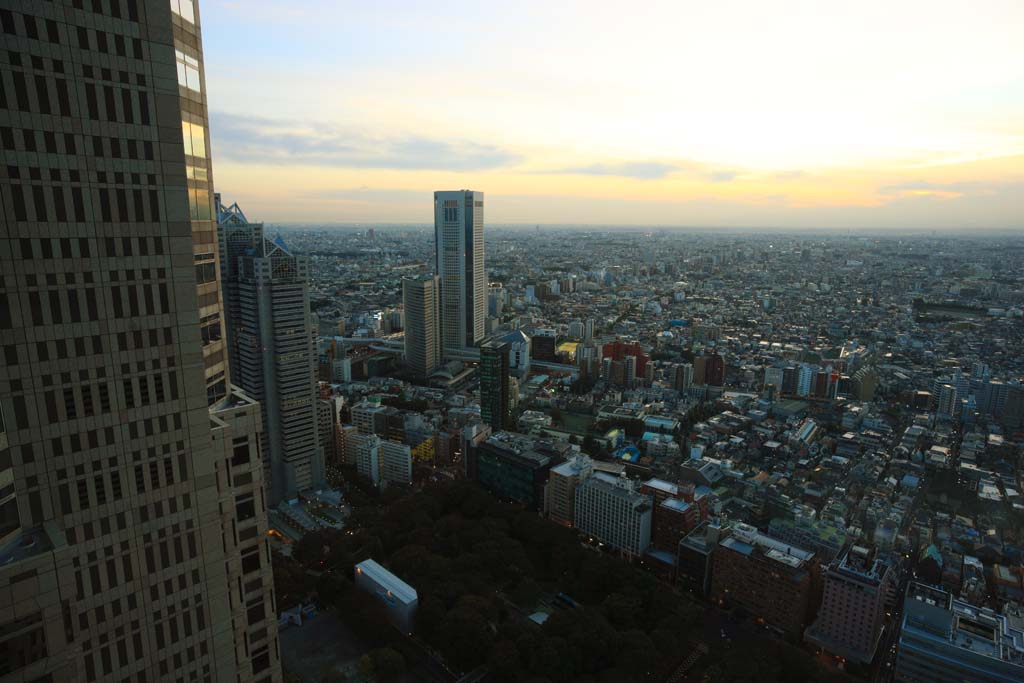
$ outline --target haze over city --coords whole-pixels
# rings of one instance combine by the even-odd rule
[[[214,154],[218,157],[218,185],[266,221],[430,223],[431,207],[424,197],[436,187],[484,187],[490,196],[489,219],[493,223],[919,228],[1019,228],[1024,175],[1024,53],[1018,44],[1024,27],[1024,5],[1018,2],[872,2],[843,5],[815,2],[662,2],[625,6],[604,2],[538,3],[284,2],[212,0],[203,6]]]
[[[203,0],[0,0],[0,683],[930,683],[1022,683],[1024,676],[1024,61],[1021,5],[1009,2],[466,2],[454,3]]]

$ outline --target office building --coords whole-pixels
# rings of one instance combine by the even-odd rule
[[[557,338],[556,331],[552,329],[536,329],[531,336],[531,357],[535,360],[547,362],[557,362]]]
[[[567,527],[573,527],[575,518],[575,502],[577,486],[593,472],[593,462],[587,455],[578,454],[569,458],[566,462],[551,468],[547,488],[547,513],[550,520]]]
[[[818,567],[812,552],[782,542],[760,533],[756,528],[746,524],[735,524],[730,536],[721,541],[715,550],[711,583],[711,598],[727,606],[742,606],[756,618],[763,619],[767,625],[793,639],[799,638],[812,617],[817,603],[819,587]]]
[[[652,498],[638,490],[635,482],[623,476],[618,477],[602,472],[595,472],[579,485],[576,492],[575,509],[575,525],[580,531],[620,552],[624,556],[630,558],[643,556],[650,543],[652,511]]]
[[[480,400],[482,420],[494,430],[501,430],[508,427],[511,418],[509,372],[509,360],[510,344],[489,341],[480,345]]]
[[[261,403],[264,427],[262,448],[272,504],[295,497],[300,491],[322,487],[325,481],[325,469],[317,416],[317,360],[315,338],[310,316],[308,258],[295,255],[279,235],[272,240],[265,238],[262,224],[249,222],[237,204],[225,207],[217,194],[215,200],[232,381]]]
[[[517,377],[522,378],[528,374],[530,369],[530,354],[531,338],[519,329],[510,332],[501,337],[498,341],[509,345],[509,371]]]
[[[405,321],[404,333],[405,357],[408,368],[421,377],[427,377],[437,369],[442,361],[440,331],[440,279],[437,275],[415,279],[403,279],[403,298]]]
[[[434,193],[436,270],[441,282],[440,320],[442,348],[446,350],[459,350],[476,345],[484,338],[487,307],[487,284],[484,249],[484,193],[467,190],[454,191],[439,191]]]
[[[6,354],[0,369],[0,475],[3,518],[0,557],[0,675],[11,681],[280,681],[259,442],[260,405],[229,384],[222,324],[199,10],[192,0],[89,3],[69,1],[5,3],[0,10],[5,49],[0,72],[5,94],[0,100],[0,146],[3,174],[0,231],[0,343]]]
[[[482,486],[497,496],[520,503],[531,510],[540,511],[544,503],[544,488],[550,468],[563,459],[554,454],[539,452],[537,443],[531,438],[524,435],[508,432],[495,432],[475,445],[471,458],[467,458],[467,468],[471,470],[470,475]]]
[[[857,663],[868,664],[873,660],[882,634],[885,614],[885,597],[890,578],[890,567],[865,547],[852,546],[823,572],[823,597],[816,621],[806,630],[805,639],[832,654]]]
[[[899,683],[1010,683],[1024,680],[1024,631],[1011,626],[1007,616],[955,599],[946,591],[912,581],[907,589],[895,668],[895,680]]]

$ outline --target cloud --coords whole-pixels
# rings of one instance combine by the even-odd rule
[[[717,183],[729,182],[737,177],[738,173],[734,171],[715,171],[704,174],[704,179]]]
[[[946,199],[965,197],[988,197],[1011,190],[1019,192],[1024,183],[1014,181],[998,182],[971,181],[937,182],[921,180],[917,180],[878,187],[878,191],[881,196],[892,198],[919,197],[928,197]]]
[[[281,119],[213,112],[211,116],[211,135],[217,157],[236,161],[285,165],[297,165],[408,170],[476,171],[489,170],[513,165],[521,160],[520,155],[496,146],[455,139],[438,139],[415,135],[395,136],[377,136],[364,131],[339,127],[324,123],[299,123]]]
[[[544,171],[538,173],[549,174],[616,176],[646,180],[663,178],[681,168],[679,165],[659,162],[618,162],[614,163],[596,163],[588,165]]]

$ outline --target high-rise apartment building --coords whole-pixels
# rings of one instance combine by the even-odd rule
[[[831,564],[823,574],[823,597],[816,621],[805,633],[805,639],[831,653],[852,661],[868,664],[873,660],[882,632],[885,613],[885,598],[889,583],[890,566],[873,555],[870,549],[856,545],[851,547]]]
[[[441,363],[440,312],[440,279],[437,275],[415,279],[403,279],[403,298],[405,321],[404,339],[406,363],[413,372],[422,377],[426,377],[433,373]]]
[[[441,281],[441,294],[440,311],[442,348],[458,350],[477,345],[484,338],[487,307],[487,284],[484,249],[484,193],[467,190],[453,191],[438,191],[434,193],[436,264],[436,272]]]
[[[262,470],[258,461],[260,405],[229,384],[222,323],[201,32],[194,0],[111,0],[101,3],[59,0],[51,2],[0,2],[3,57],[0,64],[0,174],[0,341],[5,361],[0,368],[0,410],[5,438],[0,440],[0,511],[0,677],[21,681],[280,681]]]
[[[488,341],[480,346],[480,394],[481,416],[484,422],[495,430],[507,429],[511,418],[510,403],[509,364],[510,344]]]
[[[308,258],[295,255],[279,236],[272,240],[265,238],[262,223],[250,223],[236,203],[226,208],[215,194],[215,203],[232,381],[261,403],[263,412],[262,451],[271,504],[293,497],[300,491],[323,486],[325,479],[325,465],[318,427],[317,394],[317,360],[315,338],[310,315]]]

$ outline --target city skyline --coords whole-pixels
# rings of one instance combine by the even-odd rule
[[[218,185],[264,221],[327,222],[430,222],[427,193],[438,187],[481,187],[490,197],[489,223],[507,223],[954,229],[1020,227],[1017,197],[1024,182],[1022,52],[1013,48],[1024,10],[1014,3],[990,3],[983,14],[965,6],[910,3],[842,8],[741,3],[717,9],[684,4],[620,13],[605,5],[583,8],[441,6],[421,9],[401,2],[382,9],[317,3],[285,9],[264,3],[205,2],[214,153],[219,157]],[[234,35],[240,29],[262,46],[256,53],[236,51]],[[450,27],[443,45],[430,38],[431,25]]]

